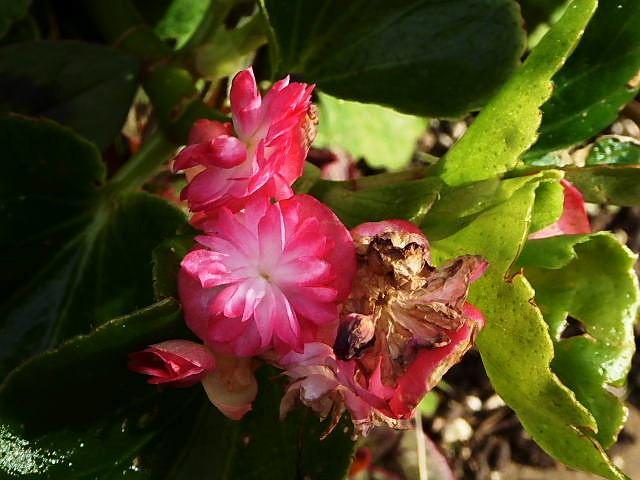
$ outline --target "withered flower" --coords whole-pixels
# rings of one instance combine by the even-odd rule
[[[302,354],[293,354],[283,358],[284,373],[293,380],[281,406],[281,413],[286,414],[298,400],[314,409],[322,417],[332,416],[331,430],[346,407],[350,411],[357,433],[366,435],[373,426],[384,423],[396,428],[402,427],[411,416],[421,399],[472,346],[478,331],[485,325],[481,312],[466,301],[469,285],[483,273],[489,264],[480,256],[467,255],[450,260],[439,267],[431,265],[429,242],[418,227],[406,221],[394,220],[361,225],[352,231],[358,258],[358,269],[352,292],[342,307],[341,321],[333,351],[316,345]]]

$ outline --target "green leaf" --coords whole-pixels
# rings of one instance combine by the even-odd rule
[[[114,317],[148,305],[154,300],[151,278],[151,252],[164,238],[174,235],[177,228],[185,223],[183,214],[164,200],[144,193],[134,193],[116,196],[95,185],[103,180],[104,170],[95,147],[54,123],[20,118],[0,118],[0,141],[8,158],[0,182],[0,223],[6,226],[0,233],[1,259],[3,266],[2,287],[3,297],[0,303],[0,343],[1,375],[21,360],[58,344],[61,340],[89,330]]]
[[[587,202],[629,206],[640,205],[640,169],[633,167],[601,166],[585,168],[567,168],[565,177],[580,190]]]
[[[184,46],[196,30],[214,0],[172,0],[170,4],[157,23],[154,27],[155,33],[164,40],[171,40],[175,42],[175,48],[179,49]]]
[[[50,118],[71,127],[101,147],[107,146],[121,129],[136,91],[139,66],[135,59],[111,48],[85,43],[50,41],[16,44],[0,48],[0,110]]]
[[[543,115],[539,139],[532,149],[532,156],[570,146],[594,136],[614,121],[622,107],[635,97],[639,87],[627,85],[640,71],[640,4],[635,0],[602,1],[588,26],[580,43],[565,65],[553,78],[555,86],[553,95],[542,107]]]
[[[157,298],[178,298],[177,279],[180,268],[180,263],[182,259],[190,250],[194,243],[194,235],[183,235],[167,239],[155,248],[152,255],[153,261],[153,271],[154,293]]]
[[[12,24],[26,15],[32,0],[0,0],[0,38],[7,34]]]
[[[320,93],[318,102],[320,126],[314,145],[321,148],[331,148],[340,147],[346,149],[355,159],[363,157],[371,167],[398,170],[408,166],[411,160],[419,138],[425,131],[428,123],[426,119],[399,113],[393,110],[376,105],[345,101]]]
[[[542,39],[518,71],[491,101],[473,123],[462,138],[435,167],[448,185],[459,185],[469,182],[491,178],[504,173],[515,167],[520,156],[533,144],[541,118],[540,106],[550,97],[552,89],[551,78],[563,64],[577,43],[597,4],[597,0],[574,0],[561,18]]]
[[[585,163],[586,166],[609,165],[615,165],[619,166],[630,165],[640,165],[640,144],[636,141],[629,140],[629,141],[614,137],[607,137],[599,140],[595,143]]]
[[[432,207],[423,221],[421,226],[428,232],[430,240],[437,240],[447,237],[464,228],[496,206],[507,201],[520,189],[532,181],[536,181],[537,189],[542,191],[532,213],[532,218],[536,218],[536,223],[540,225],[554,218],[557,211],[557,187],[553,187],[563,177],[559,171],[548,170],[541,176],[532,176],[517,177],[504,182],[497,179],[489,179],[460,186],[441,189],[441,197]]]
[[[284,2],[276,0],[262,0],[261,5],[271,27],[271,55],[275,73],[292,72],[302,74],[308,83],[317,83],[320,89],[336,97],[368,103],[379,103],[407,113],[431,117],[458,116],[484,105],[514,71],[523,47],[523,32],[517,6],[512,0],[462,0],[443,2],[428,0],[387,2],[383,0],[342,2],[338,0],[317,1],[295,0]]]
[[[558,182],[547,181],[540,184],[536,191],[534,206],[532,213],[530,232],[536,232],[556,222],[561,216],[563,212],[564,202],[564,187]]]
[[[12,373],[0,387],[0,443],[3,454],[0,458],[0,476],[8,477],[84,479],[89,478],[130,478],[142,465],[134,466],[134,459],[142,448],[161,435],[172,435],[176,451],[182,442],[182,425],[195,421],[193,406],[194,396],[203,399],[204,395],[200,389],[162,391],[157,387],[146,384],[143,377],[126,369],[127,354],[141,349],[150,344],[180,335],[184,328],[179,306],[174,300],[166,300],[141,311],[106,323],[88,335],[73,338],[56,349],[34,357]]]
[[[410,180],[415,175],[414,171],[395,174],[381,174],[343,182],[320,180],[314,184],[309,193],[328,205],[350,229],[362,223],[392,219],[402,219],[420,223],[426,213],[437,198],[442,183],[438,178],[428,177],[418,180]]]
[[[207,478],[215,480],[252,480],[258,478],[265,480],[294,480],[308,478],[327,480],[342,480],[346,476],[356,444],[351,440],[352,427],[344,419],[325,441],[319,439],[328,424],[322,423],[309,409],[301,408],[291,413],[283,423],[278,417],[279,406],[284,390],[283,380],[273,381],[280,372],[272,368],[262,368],[257,373],[259,381],[259,392],[252,410],[240,421],[230,420],[223,416],[210,404],[203,405],[193,431],[187,440],[183,454],[167,478]]]
[[[515,410],[524,426],[538,444],[554,457],[571,467],[596,473],[610,479],[625,478],[610,461],[599,444],[585,432],[596,427],[596,422],[585,407],[577,401],[573,392],[563,385],[549,368],[553,357],[553,346],[545,323],[539,310],[531,301],[535,293],[523,275],[508,276],[508,271],[520,252],[530,229],[531,216],[540,182],[557,180],[558,173],[551,171],[525,177],[505,180],[497,190],[503,198],[483,208],[474,206],[474,199],[469,199],[466,224],[444,237],[432,236],[429,226],[436,223],[430,217],[432,213],[442,215],[437,203],[427,217],[425,232],[432,243],[435,263],[463,254],[481,254],[490,262],[490,267],[481,278],[472,285],[469,301],[483,310],[487,323],[477,340],[485,367],[495,389],[510,407]],[[441,201],[445,201],[446,189]]]
[[[536,302],[540,307],[549,326],[556,353],[551,367],[564,383],[575,392],[579,401],[588,408],[597,421],[597,433],[593,435],[605,449],[613,444],[627,417],[627,410],[619,399],[607,390],[607,385],[620,387],[624,384],[635,348],[633,326],[636,319],[639,304],[638,283],[634,268],[636,257],[608,232],[590,235],[574,235],[569,238],[555,237],[528,242],[520,262],[536,293]],[[561,338],[568,316],[577,319],[586,328],[586,333],[568,338]]]

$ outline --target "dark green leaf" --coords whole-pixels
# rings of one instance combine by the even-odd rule
[[[541,119],[540,107],[551,95],[552,87],[551,78],[563,64],[577,43],[596,6],[596,0],[574,0],[561,18],[543,38],[531,53],[524,64],[499,93],[486,107],[470,127],[462,138],[436,166],[445,182],[450,185],[459,185],[469,182],[492,178],[513,169],[521,156],[534,142]]]
[[[640,4],[635,0],[602,1],[588,26],[580,43],[565,65],[553,78],[555,89],[553,95],[543,106],[543,118],[540,130],[540,137],[531,150],[534,155],[560,149],[585,140],[597,134],[617,117],[619,109],[631,100],[637,93],[639,87],[626,85],[640,70]]]
[[[518,256],[528,234],[537,191],[541,182],[549,181],[557,182],[558,172],[549,171],[534,175],[506,180],[496,190],[502,198],[501,202],[488,199],[489,205],[476,206],[477,199],[469,198],[466,207],[468,215],[461,227],[442,237],[448,229],[440,227],[440,238],[432,236],[430,226],[439,223],[429,217],[437,214],[442,222],[447,222],[436,204],[425,220],[425,230],[433,245],[434,262],[439,263],[450,258],[465,254],[481,254],[490,262],[490,267],[480,279],[471,286],[469,301],[480,308],[486,316],[486,324],[477,341],[485,367],[495,389],[510,407],[516,411],[521,422],[537,443],[553,456],[569,466],[598,474],[611,479],[625,478],[608,458],[598,442],[583,432],[596,428],[596,421],[586,408],[577,401],[573,393],[558,380],[549,367],[553,357],[553,345],[546,325],[539,310],[531,300],[535,293],[522,274],[509,275],[509,269]],[[446,198],[444,189],[442,202],[453,206]],[[461,192],[453,190],[459,197]]]
[[[319,180],[312,188],[309,193],[328,205],[350,229],[362,223],[390,219],[403,219],[419,223],[437,197],[442,183],[438,178],[428,177],[418,180],[411,180],[412,172],[404,172],[399,174],[383,174],[342,182]]]
[[[640,145],[635,141],[626,141],[622,139],[614,137],[607,137],[599,140],[594,144],[585,164],[586,166],[609,165],[616,165],[620,166],[627,165],[640,165]]]
[[[25,16],[31,3],[31,0],[0,0],[0,39],[9,31],[11,24]]]
[[[279,73],[292,72],[304,75],[305,81],[318,84],[320,89],[339,98],[386,105],[403,112],[426,116],[457,116],[484,105],[497,91],[514,70],[523,47],[523,34],[517,5],[510,0],[462,0],[442,2],[431,0],[409,1],[359,0],[346,3],[338,0],[315,1],[303,0],[262,0],[262,5],[271,27],[271,52],[274,69]]]
[[[322,424],[313,413],[305,408],[292,412],[283,423],[278,418],[279,406],[284,390],[283,380],[273,381],[279,372],[271,367],[258,370],[259,392],[252,411],[240,421],[230,420],[223,416],[210,404],[203,405],[199,418],[179,460],[167,478],[172,479],[251,480],[258,478],[264,480],[295,480],[307,478],[327,480],[341,480],[346,477],[355,444],[350,438],[353,429],[343,420],[327,439],[319,440],[327,426],[326,422]]]
[[[0,141],[8,158],[0,182],[0,223],[6,226],[0,235],[1,257],[3,266],[2,287],[0,353],[3,374],[22,359],[55,345],[65,338],[87,331],[114,317],[149,304],[154,300],[151,278],[151,252],[164,238],[174,235],[177,227],[185,223],[183,214],[163,200],[143,193],[135,193],[118,196],[102,195],[95,184],[103,179],[104,172],[95,148],[66,129],[49,122],[15,118],[0,119]]]
[[[23,114],[47,117],[69,126],[101,147],[107,146],[121,129],[132,101],[137,85],[138,61],[114,49],[86,43],[45,41],[12,45],[0,48],[0,111],[7,110]]]
[[[408,166],[416,149],[418,138],[426,132],[427,120],[422,118],[398,113],[393,110],[376,105],[345,101],[320,93],[318,103],[320,127],[314,146],[324,148],[340,147],[347,150],[354,159],[364,158],[371,167],[398,170]]]
[[[605,203],[624,206],[640,205],[640,169],[633,167],[600,166],[600,167],[571,168],[566,170],[566,178],[580,190],[587,202],[600,203]]]
[[[0,458],[0,473],[1,477],[82,479],[91,478],[134,478],[140,466],[134,459],[143,447],[160,435],[168,435],[168,427],[174,437],[174,450],[182,443],[180,427],[195,420],[194,397],[203,401],[204,393],[199,389],[162,391],[146,383],[143,377],[126,369],[127,354],[153,343],[180,335],[184,328],[179,306],[175,301],[167,300],[139,312],[108,322],[87,336],[79,336],[63,344],[57,349],[34,357],[11,374],[0,387],[0,442],[3,454]]]
[[[339,480],[345,477],[355,447],[350,435],[352,431],[345,420],[325,441],[319,438],[326,427],[307,409],[295,410],[284,423],[278,417],[280,399],[284,391],[283,380],[273,381],[278,372],[272,368],[259,371],[260,389],[253,411],[241,421],[230,421],[212,406],[198,387],[185,390],[165,389],[147,385],[143,377],[126,370],[126,354],[143,348],[148,344],[183,335],[184,326],[175,300],[165,300],[149,308],[107,323],[88,335],[74,338],[56,349],[33,358],[10,375],[0,389],[0,443],[4,456],[0,458],[0,473],[30,478],[145,478],[234,480],[238,479],[295,480],[306,477],[330,480]],[[42,397],[42,391],[47,391],[46,403]]]
[[[194,243],[194,235],[185,235],[177,237],[169,238],[155,248],[152,255],[153,259],[153,269],[154,293],[157,298],[165,298],[169,297],[178,298],[177,279],[181,260],[190,250]]]
[[[636,258],[609,233],[574,235],[568,238],[556,237],[528,242],[519,264],[525,266],[525,274],[536,291],[535,301],[540,307],[549,326],[555,349],[555,357],[551,366],[564,383],[575,392],[579,401],[588,408],[597,421],[598,430],[594,436],[604,448],[609,448],[614,442],[627,417],[627,411],[619,399],[607,390],[606,385],[623,386],[629,369],[635,346],[633,328],[638,308],[638,290],[637,279],[633,268]],[[568,315],[580,322],[587,332],[566,338],[562,337]]]

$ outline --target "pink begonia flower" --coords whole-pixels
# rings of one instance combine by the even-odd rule
[[[227,417],[234,420],[240,420],[252,407],[252,403],[257,395],[258,385],[254,372],[258,365],[256,361],[250,358],[230,357],[216,354],[217,368],[202,380],[202,384],[210,401]]]
[[[255,198],[240,212],[233,213],[223,206],[216,216],[202,222],[207,234],[196,237],[198,244],[183,260],[178,283],[187,325],[218,354],[253,357],[274,347],[282,353],[291,349],[302,351],[303,343],[311,340],[326,325],[335,332],[335,322],[338,317],[338,305],[349,295],[356,268],[355,249],[349,232],[328,207],[309,195],[298,195],[272,204],[267,198]]]
[[[565,180],[561,180],[564,190],[564,196],[563,211],[561,216],[557,222],[529,235],[528,239],[541,239],[560,235],[577,234],[586,234],[591,233],[591,229],[585,205],[584,199],[580,191],[569,182]]]
[[[400,220],[363,224],[352,231],[358,256],[358,270],[352,291],[343,306],[341,326],[333,349],[321,344],[306,345],[303,353],[293,352],[280,359],[286,374],[293,380],[281,406],[281,414],[286,414],[298,400],[312,408],[323,418],[332,413],[331,430],[345,407],[350,411],[357,433],[365,435],[375,425],[383,423],[397,427],[410,418],[422,398],[474,343],[477,333],[484,325],[482,314],[466,301],[469,285],[481,275],[488,265],[480,256],[468,255],[451,260],[439,267],[430,266],[429,244],[423,233],[413,224]]]
[[[230,94],[233,125],[237,136],[233,135],[231,124],[201,119],[195,123],[190,134],[189,145],[177,155],[173,167],[174,171],[185,171],[190,184],[183,190],[182,197],[187,199],[191,210],[195,212],[214,209],[223,205],[234,210],[240,209],[251,196],[264,195],[277,199],[283,199],[294,195],[291,186],[302,174],[305,159],[310,145],[315,137],[317,121],[314,108],[310,101],[314,86],[301,83],[289,83],[289,76],[275,83],[263,99],[257,88],[253,72],[250,68],[241,72],[234,78]]]
[[[211,371],[215,368],[216,363],[212,352],[204,345],[185,340],[172,340],[149,346],[144,350],[129,354],[129,361],[128,368],[138,373],[146,374],[152,376],[147,381],[151,384],[165,384],[176,387],[189,387],[195,385]]]

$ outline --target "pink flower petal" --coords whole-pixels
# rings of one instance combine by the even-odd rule
[[[591,233],[591,229],[583,196],[578,189],[574,187],[571,183],[565,180],[561,180],[564,190],[564,196],[563,213],[557,222],[529,235],[528,239],[541,239],[559,235],[578,234],[586,234]]]
[[[147,374],[153,376],[147,380],[151,384],[165,384],[176,387],[188,387],[197,383],[215,367],[215,360],[211,352],[206,346],[185,340],[172,340],[152,345],[146,349],[129,355],[129,369],[139,373]]]

